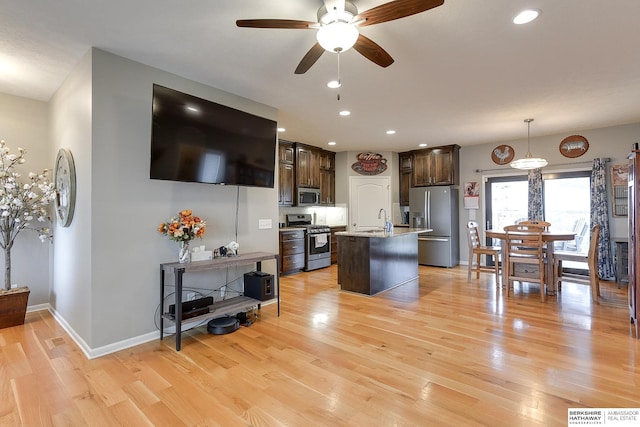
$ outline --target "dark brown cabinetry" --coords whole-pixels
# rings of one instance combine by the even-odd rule
[[[403,153],[399,153],[399,183],[400,187],[399,196],[399,202],[401,206],[409,206],[409,190],[411,187],[413,176],[413,152],[407,152]]]
[[[278,148],[279,162],[278,168],[279,172],[278,190],[279,200],[279,205],[284,206],[292,206],[295,199],[294,195],[295,173],[294,167],[295,152],[293,143],[280,139]]]
[[[629,156],[628,193],[628,218],[629,224],[628,257],[629,261],[628,266],[628,301],[630,313],[630,318],[635,327],[636,338],[638,338],[639,327],[638,326],[638,307],[640,303],[640,298],[638,294],[638,279],[637,275],[640,270],[640,244],[637,239],[640,238],[640,221],[637,219],[640,214],[640,151],[633,151]]]
[[[331,228],[330,226],[331,234],[331,263],[333,264],[337,263],[338,244],[338,240],[336,235],[334,233],[339,232],[346,231],[346,226],[332,226]]]
[[[456,145],[444,146],[421,150],[414,151],[413,160],[413,187],[437,185],[459,185],[459,154],[460,146]]]
[[[296,169],[296,183],[297,187],[314,188],[320,188],[320,151],[319,149],[301,144],[296,144],[296,155],[295,159]]]
[[[335,202],[335,153],[323,150],[319,153],[320,177],[320,201],[321,205],[333,205]]]
[[[320,165],[321,170],[335,170],[335,153],[330,151],[321,150],[319,155],[319,159]]]
[[[286,274],[302,270],[305,266],[305,250],[304,229],[299,229],[297,230],[280,230],[280,262],[281,260],[280,270],[282,274]]]
[[[295,156],[295,152],[294,147],[292,142],[287,141],[283,140],[279,140],[279,162],[284,163],[290,164],[294,164]]]

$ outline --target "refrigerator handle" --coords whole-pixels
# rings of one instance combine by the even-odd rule
[[[430,191],[426,191],[426,217],[427,227],[431,229],[431,195]]]

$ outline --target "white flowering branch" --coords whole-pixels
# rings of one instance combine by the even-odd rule
[[[52,238],[50,229],[45,226],[39,227],[31,226],[34,219],[42,224],[52,222],[48,215],[48,207],[56,196],[54,184],[47,179],[48,170],[44,169],[40,174],[29,173],[27,182],[20,181],[21,175],[14,170],[16,166],[26,162],[25,156],[26,150],[18,147],[18,154],[12,154],[4,141],[0,141],[0,246],[5,252],[5,289],[11,289],[11,251],[16,237],[23,230],[28,229],[38,232],[41,242]]]

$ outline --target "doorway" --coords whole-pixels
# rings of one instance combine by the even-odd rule
[[[349,181],[349,231],[356,231],[367,230],[384,226],[384,218],[378,218],[380,210],[384,209],[388,218],[391,219],[391,202],[390,177],[386,176],[380,177],[368,177],[350,176]]]

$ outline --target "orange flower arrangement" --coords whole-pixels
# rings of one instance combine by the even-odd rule
[[[196,238],[202,238],[206,230],[206,222],[201,219],[200,217],[192,215],[192,210],[187,209],[180,211],[177,217],[173,217],[168,221],[160,224],[157,229],[159,233],[166,235],[172,240],[179,242],[187,242]]]

